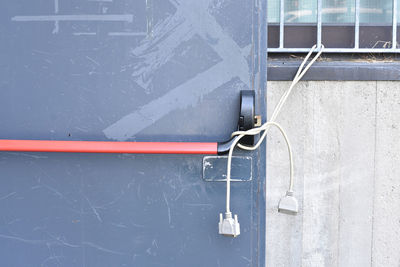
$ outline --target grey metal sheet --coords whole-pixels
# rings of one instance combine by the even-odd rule
[[[0,139],[12,139],[180,141],[224,141],[236,128],[240,89],[256,89],[258,113],[265,116],[264,93],[266,78],[265,1],[205,1],[189,0],[85,1],[72,0],[37,1],[5,0],[0,2]],[[232,210],[239,215],[242,233],[236,240],[218,235],[218,214],[225,209],[225,185],[220,182],[207,182],[202,179],[202,156],[172,155],[69,154],[33,153],[0,153],[0,259],[3,266],[264,266],[265,230],[264,205],[265,153],[263,149],[245,156],[252,157],[252,181],[232,184]]]

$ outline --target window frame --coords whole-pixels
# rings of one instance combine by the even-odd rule
[[[328,47],[323,51],[326,53],[400,53],[400,49],[397,43],[397,0],[392,0],[392,23],[385,25],[360,24],[360,0],[355,0],[355,7],[354,11],[355,21],[354,23],[346,24],[339,26],[332,25],[322,22],[322,0],[317,0],[317,19],[316,23],[307,24],[299,23],[294,24],[292,23],[285,23],[285,0],[280,0],[279,5],[280,3],[279,23],[267,23],[270,30],[279,28],[278,45],[268,45],[268,52],[279,53],[303,53],[308,51],[311,45],[300,45],[306,47],[295,47],[285,40],[286,39],[292,36],[285,34],[285,27],[296,27],[291,25],[297,25],[297,27],[303,27],[303,29],[309,29],[316,31],[313,37],[313,41],[317,44],[317,49],[321,49],[323,36],[322,27],[346,27],[346,25],[349,27],[354,28],[354,46],[341,48]],[[374,48],[375,45],[370,47],[366,46],[366,48],[362,38],[360,46],[360,29],[363,30],[366,26],[368,31],[368,29],[380,30],[388,31],[387,27],[391,28],[391,37],[388,45],[382,46],[385,48]],[[300,37],[292,37],[298,41]],[[271,34],[269,34],[269,39],[271,39]],[[289,44],[285,46],[286,42]],[[302,31],[305,33],[308,31]]]

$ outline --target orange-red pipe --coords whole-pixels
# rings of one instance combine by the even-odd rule
[[[36,152],[61,152],[84,153],[130,153],[153,154],[217,154],[218,150],[218,143],[174,142],[125,142],[81,141],[63,141],[41,140],[0,140],[0,151],[13,151]]]

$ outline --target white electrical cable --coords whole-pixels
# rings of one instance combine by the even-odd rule
[[[290,86],[286,92],[282,95],[280,100],[275,108],[273,113],[269,121],[263,124],[262,126],[245,131],[237,131],[232,133],[232,137],[236,137],[231,146],[229,152],[228,157],[227,168],[226,191],[226,213],[231,215],[230,206],[230,193],[231,171],[231,166],[233,150],[237,146],[242,149],[247,150],[255,150],[259,147],[266,137],[270,126],[276,126],[284,137],[288,150],[289,155],[290,173],[290,181],[289,188],[288,192],[293,192],[294,174],[292,151],[291,145],[285,132],[281,126],[278,123],[274,122],[294,87],[301,79],[305,74],[311,66],[318,58],[321,54],[324,48],[323,44],[319,51],[303,70],[305,64],[315,49],[317,45],[314,45],[303,61],[298,70]],[[261,136],[256,144],[252,146],[248,146],[242,145],[238,143],[241,138],[247,135],[256,135],[261,133],[263,132]]]
[[[243,149],[248,150],[255,150],[261,145],[262,141],[266,136],[267,130],[270,126],[276,126],[282,134],[284,138],[287,145],[289,154],[290,170],[290,182],[289,191],[292,192],[293,190],[293,175],[294,171],[293,164],[292,149],[288,137],[283,129],[278,123],[274,122],[266,122],[260,127],[251,129],[247,131],[237,131],[232,134],[233,138],[235,135],[236,137],[230,148],[228,156],[227,171],[227,182],[226,205],[226,212],[230,214],[230,186],[231,166],[232,156],[234,148],[237,144],[241,138],[247,135],[256,135],[263,131],[264,131],[263,136],[259,140],[254,146],[243,146]]]

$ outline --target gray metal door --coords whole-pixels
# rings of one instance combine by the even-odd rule
[[[239,103],[239,90],[256,89],[258,113],[265,117],[264,94],[266,78],[266,36],[265,1],[131,0],[1,0],[0,8],[0,139],[175,141],[225,141],[236,128]],[[0,153],[0,266],[264,266],[264,215],[265,149],[252,153],[238,153],[239,160],[251,157],[251,179],[232,184],[232,210],[239,215],[241,235],[235,239],[218,235],[218,216],[225,208],[225,184],[203,178],[203,156],[175,155],[78,154],[64,153]],[[215,167],[215,177],[224,175],[226,167]]]

